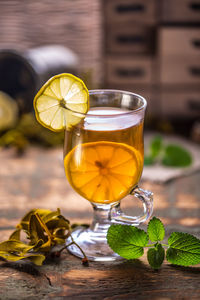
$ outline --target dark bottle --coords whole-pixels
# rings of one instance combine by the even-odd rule
[[[57,74],[66,72],[67,73],[72,73],[76,75],[78,71],[78,57],[74,52],[64,46],[54,45],[49,45],[30,49],[23,53],[20,53],[11,49],[0,49],[0,90],[6,93],[16,100],[19,107],[20,113],[29,112],[33,110],[33,100],[35,95],[41,86],[51,77]]]

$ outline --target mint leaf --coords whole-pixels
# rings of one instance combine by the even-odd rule
[[[165,235],[165,231],[164,226],[160,219],[154,217],[149,221],[147,231],[149,238],[152,242],[162,241],[163,240]]]
[[[155,160],[152,156],[144,156],[144,164],[145,166],[149,166],[154,164]]]
[[[109,227],[107,235],[107,240],[108,244],[112,250],[121,256],[127,259],[135,259],[140,257],[144,254],[144,250],[143,247],[147,246],[148,240],[148,236],[145,231],[142,230],[138,228],[128,225],[122,225],[114,224]]]
[[[155,162],[156,157],[159,155],[163,147],[162,137],[160,136],[155,136],[152,140],[149,146],[149,151],[148,155],[145,155],[144,158],[144,165],[147,166],[153,165]]]
[[[150,147],[151,157],[153,158],[157,157],[161,150],[163,146],[163,142],[162,137],[158,135],[159,136],[154,137],[154,138],[151,142]]]
[[[150,248],[147,253],[147,258],[150,265],[153,269],[159,269],[161,266],[164,260],[165,256],[165,251],[161,244],[159,244],[154,248]]]
[[[185,233],[177,232],[173,232],[170,236],[168,240],[168,243],[170,247],[167,251],[167,255],[166,256],[167,260],[173,264],[185,266],[195,265],[200,263],[200,240],[195,237],[192,235]]]
[[[170,144],[165,147],[165,149],[164,156],[162,160],[162,164],[166,166],[179,167],[184,167],[189,166],[192,162],[192,157],[190,153],[185,149],[177,145],[171,144]]]

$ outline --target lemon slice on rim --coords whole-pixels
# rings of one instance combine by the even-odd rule
[[[140,178],[142,170],[142,157],[139,151],[133,147],[122,143],[103,141],[91,142],[77,145],[65,156],[64,163],[66,176],[72,187],[83,197],[92,202],[105,203],[109,203],[118,201],[128,194],[133,187],[137,184]]]
[[[53,131],[61,131],[65,129],[70,129],[74,125],[80,122],[83,117],[84,116],[80,114],[85,114],[89,108],[89,93],[87,88],[82,80],[71,74],[66,73],[62,73],[51,78],[44,84],[36,95],[34,99],[34,104],[35,114],[38,121],[41,124],[45,127]]]

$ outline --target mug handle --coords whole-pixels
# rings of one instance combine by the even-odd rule
[[[151,191],[145,190],[137,186],[135,187],[134,187],[130,193],[132,195],[142,201],[143,205],[144,211],[143,215],[139,216],[128,216],[123,213],[120,207],[120,202],[116,207],[116,205],[111,208],[110,214],[111,222],[113,223],[124,224],[128,225],[128,224],[132,225],[137,226],[141,223],[145,222],[147,220],[151,217],[153,210],[153,194]]]

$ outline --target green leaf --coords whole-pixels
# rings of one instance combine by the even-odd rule
[[[162,241],[163,240],[165,235],[165,231],[164,226],[160,219],[154,217],[149,221],[147,231],[149,238],[152,242]]]
[[[161,244],[159,244],[154,248],[150,248],[147,253],[147,258],[150,265],[153,269],[159,269],[161,266],[164,260],[165,256],[165,251]]]
[[[167,255],[166,256],[167,260],[173,264],[185,266],[195,265],[200,263],[200,240],[195,237],[192,235],[185,233],[177,232],[173,232],[170,236],[168,240],[169,248],[167,251]]]
[[[179,167],[185,167],[191,165],[192,161],[192,157],[190,153],[185,149],[177,145],[170,144],[165,147],[165,149],[164,156],[162,160],[162,164],[166,166]]]
[[[121,225],[115,224],[117,225],[111,225],[108,230],[107,237],[107,241],[112,250],[121,256],[127,259],[134,259],[138,258],[142,256],[144,252],[143,247],[147,246],[148,240],[148,235],[142,230],[132,226],[128,225]]]
[[[153,165],[155,161],[154,157],[150,156],[146,156],[145,154],[144,159],[144,165],[147,166]]]
[[[156,135],[152,141],[151,140],[150,149],[151,157],[153,158],[157,157],[162,149],[163,145],[163,140],[161,136],[159,134],[157,137]]]
[[[154,164],[156,160],[156,158],[160,153],[163,147],[163,141],[162,137],[158,135],[153,138],[149,146],[149,151],[148,155],[145,155],[144,158],[144,164],[145,166],[149,166]]]

